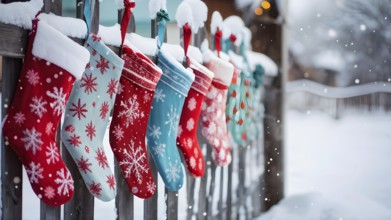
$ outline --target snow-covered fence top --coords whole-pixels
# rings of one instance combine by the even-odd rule
[[[376,82],[346,87],[333,87],[317,83],[313,81],[302,79],[304,80],[297,80],[286,83],[285,92],[289,93],[298,92],[306,92],[314,94],[320,96],[328,98],[340,99],[344,98],[348,98],[365,95],[376,93],[391,93],[391,82]]]

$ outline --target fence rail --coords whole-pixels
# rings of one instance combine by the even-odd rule
[[[178,210],[178,193],[165,191],[164,198],[159,197],[160,193],[157,190],[155,196],[144,201],[144,210],[136,210],[134,199],[119,170],[117,162],[115,162],[115,174],[117,181],[117,195],[115,199],[116,219],[133,219],[136,213],[143,212],[143,219],[154,219],[165,218],[159,215],[162,204],[158,201],[165,201],[166,217],[170,219],[178,219],[180,215],[184,213],[188,219],[249,219],[261,213],[263,201],[263,172],[264,168],[263,155],[263,137],[259,134],[259,139],[249,146],[236,146],[233,150],[233,162],[227,167],[215,167],[211,158],[211,149],[199,135],[204,153],[206,153],[206,169],[205,176],[198,180],[188,175],[186,179],[186,188],[182,188],[179,194],[186,193],[187,210]],[[2,94],[2,118],[3,120],[11,103],[21,67],[27,40],[28,31],[13,25],[0,23],[0,55],[3,59]],[[2,137],[1,148],[1,154],[2,208],[1,219],[22,219],[22,215],[26,217],[31,213],[23,213],[22,202],[22,181],[15,181],[15,177],[22,179],[22,166],[15,154],[4,142]],[[61,207],[50,207],[41,202],[40,219],[94,219],[94,199],[88,191],[74,162],[67,151],[63,147],[62,156],[72,174],[75,184],[75,193],[73,199],[63,206],[63,216],[61,216]],[[61,0],[45,0],[43,11],[61,15]],[[92,31],[96,33],[99,21],[99,2],[96,1],[92,24]],[[76,0],[76,18],[83,18],[83,0]],[[164,183],[158,181],[156,168],[151,162],[151,166],[156,182],[160,185]],[[156,33],[156,22],[152,20],[152,38]],[[135,25],[134,20],[130,24],[128,31],[134,31]],[[82,39],[73,39],[78,43],[82,44]],[[57,141],[60,147],[61,142],[58,134]],[[119,48],[111,47],[118,54]],[[120,10],[118,16],[120,21],[122,14]]]

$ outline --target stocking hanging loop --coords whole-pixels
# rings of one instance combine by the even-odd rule
[[[130,21],[131,15],[131,9],[135,7],[136,6],[135,2],[133,2],[129,0],[125,0],[124,2],[124,6],[125,6],[120,29],[121,31],[121,46],[122,46],[124,42],[127,29],[128,26]]]
[[[187,53],[191,38],[192,32],[190,25],[187,22],[183,27],[183,35],[184,47],[185,57],[187,57]]]
[[[158,49],[160,49],[164,41],[165,36],[166,26],[167,21],[171,21],[170,20],[168,13],[165,10],[161,9],[157,13],[157,18],[156,16],[158,23],[158,34],[157,39]]]

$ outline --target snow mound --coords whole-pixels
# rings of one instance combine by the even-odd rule
[[[247,56],[250,67],[252,71],[254,71],[256,67],[257,64],[262,65],[265,70],[265,75],[272,76],[277,76],[278,72],[278,68],[277,65],[272,59],[265,55],[261,53],[251,51],[247,51]]]
[[[242,70],[244,66],[243,59],[243,57],[237,54],[230,50],[229,53],[229,55],[230,59],[235,66],[237,68]]]
[[[29,2],[17,2],[6,4],[0,4],[0,22],[6,24],[10,24],[18,26],[27,29],[31,29],[32,27],[32,21],[35,17],[36,14],[40,11],[43,6],[43,1],[41,0],[32,0]]]
[[[243,20],[238,16],[228,16],[223,22],[223,30],[224,28],[223,35],[223,39],[227,39],[229,38],[231,34],[236,36],[237,39],[236,40],[234,44],[238,47],[241,43],[242,39],[242,31],[245,26]]]
[[[114,26],[108,27],[100,25],[99,26],[98,36],[100,36],[101,37],[103,42],[107,45],[110,45],[120,47],[121,45],[121,37],[120,26],[119,24],[115,24]]]
[[[156,19],[156,16],[158,12],[162,9],[166,11],[167,13],[166,0],[150,0],[149,3],[149,14],[151,19]]]
[[[199,63],[203,63],[203,58],[202,53],[199,48],[195,47],[191,45],[189,45],[188,52],[188,56],[190,57]]]
[[[114,0],[117,6],[118,11],[119,10],[124,8],[124,1],[134,2],[134,0]],[[98,0],[101,1],[103,0]]]
[[[214,11],[212,15],[211,22],[211,27],[210,25],[211,30],[211,34],[213,34],[213,36],[216,32],[218,27],[222,32],[223,28],[223,19],[221,15],[218,11]]]
[[[250,49],[251,49],[251,45],[252,33],[250,29],[246,27],[244,27],[244,29],[242,31],[243,40],[245,48]]]
[[[193,16],[191,6],[185,1],[183,1],[178,7],[176,13],[175,18],[179,27],[182,28],[187,22],[190,26],[193,20]]]
[[[69,37],[71,37],[85,39],[87,32],[87,27],[85,22],[81,19],[74,18],[70,17],[66,17],[58,16],[52,13],[47,14],[43,13],[38,16],[39,20],[43,21],[45,22],[65,35]]]
[[[200,28],[204,27],[204,24],[207,19],[208,12],[208,8],[204,2],[200,0],[186,0],[186,2],[188,2],[191,7],[192,11],[193,19],[191,23],[192,31],[195,33],[197,33]]]
[[[138,45],[137,47],[141,52],[142,53],[148,56],[156,56],[157,52],[157,43],[156,39],[148,38],[144,37],[134,33],[127,33],[126,35],[126,39],[134,45]]]

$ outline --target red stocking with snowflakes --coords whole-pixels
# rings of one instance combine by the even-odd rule
[[[74,190],[73,180],[69,171],[60,157],[59,149],[55,141],[56,129],[73,85],[75,79],[80,78],[89,58],[88,51],[45,23],[34,20],[32,29],[30,33],[28,45],[21,74],[20,74],[17,87],[12,104],[9,109],[3,129],[6,145],[12,148],[17,154],[25,168],[33,190],[43,202],[50,205],[57,206],[64,204],[72,198]]]

